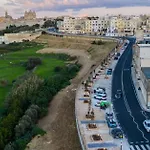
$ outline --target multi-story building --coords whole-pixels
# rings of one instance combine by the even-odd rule
[[[109,30],[110,22],[110,18],[108,17],[100,17],[98,20],[98,30],[101,34],[104,30],[105,31]]]
[[[64,32],[64,23],[63,19],[59,19],[58,21],[57,19],[57,27],[59,30],[60,31]]]
[[[72,33],[77,34],[84,33],[85,25],[85,19],[83,18],[75,17],[77,18],[73,17],[66,16],[65,18],[64,16],[64,24],[63,22],[64,26],[63,24],[64,30],[64,32]]]
[[[140,84],[139,91],[140,89],[142,93],[144,98],[143,101],[148,108],[150,107],[150,38],[148,39],[149,38],[144,38],[144,40],[140,42],[137,43],[139,44],[134,45],[133,62],[134,69],[136,74],[135,74],[137,78],[139,81],[139,86]]]
[[[125,22],[124,31],[127,32],[134,32],[137,28],[137,20],[133,19],[129,19],[131,18],[125,20]]]
[[[76,17],[71,17],[67,16],[63,18],[65,19],[61,22],[61,25],[60,24],[60,22],[58,23],[60,26],[59,26],[59,30],[62,30],[69,33],[85,33],[96,34],[113,33],[121,33],[121,35],[130,32],[130,34],[133,34],[140,25],[140,21],[139,17],[133,17],[135,16],[129,17],[127,17],[119,15],[120,16],[116,16],[94,17],[90,17],[82,18]]]
[[[118,19],[116,15],[115,17],[111,17],[110,21],[110,25],[109,29],[110,27],[110,32],[113,33],[114,32],[118,32],[117,26],[118,22],[117,24],[117,19]]]
[[[89,34],[92,33],[92,20],[88,18],[86,19],[85,20],[85,25],[84,32]]]

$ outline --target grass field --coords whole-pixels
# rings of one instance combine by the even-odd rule
[[[54,73],[54,68],[57,66],[61,66],[65,64],[65,62],[61,60],[51,57],[51,55],[48,55],[36,54],[36,51],[42,48],[42,46],[41,45],[33,48],[29,48],[19,51],[8,53],[2,56],[0,56],[0,80],[7,80],[8,84],[6,87],[0,86],[0,108],[2,105],[4,100],[12,85],[12,81],[16,79],[21,75],[26,72],[25,66],[24,68],[21,64],[21,63],[25,62],[31,57],[40,57],[42,61],[42,64],[39,66],[37,66],[34,72],[36,74],[39,76],[43,77],[47,77],[53,75]]]

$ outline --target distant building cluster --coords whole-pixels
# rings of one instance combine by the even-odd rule
[[[59,31],[63,32],[79,34],[85,34],[83,33],[94,34],[113,33],[130,32],[134,33],[140,26],[141,25],[141,21],[140,17],[133,16],[129,17],[119,15],[117,16],[113,16],[95,17],[82,17],[84,18],[65,16],[63,19],[63,20],[57,22],[57,23],[59,30]]]
[[[27,25],[31,26],[38,23],[38,24],[42,25],[44,23],[43,18],[38,18],[36,17],[36,13],[37,12],[33,11],[29,10],[31,11],[25,11],[24,15],[17,19],[13,19],[13,17],[9,15],[7,11],[6,10],[5,15],[0,17],[0,30],[4,29],[7,27],[5,26],[14,25],[18,26],[23,25]]]
[[[84,34],[101,35],[105,35],[112,36],[116,34],[123,34],[123,35],[127,33],[134,34],[137,30],[141,29],[145,31],[146,32],[150,30],[150,16],[145,15],[135,16],[125,16],[121,15],[111,16],[107,15],[102,17],[94,17],[96,16],[91,17],[87,16],[88,17],[80,17],[64,16],[53,18],[45,17],[47,18],[37,18],[36,13],[35,11],[25,11],[23,16],[17,19],[13,19],[12,16],[9,15],[7,11],[6,11],[4,16],[0,17],[0,30],[6,28],[6,26],[13,25],[19,26],[22,25],[27,25],[31,26],[35,24],[38,24],[43,25],[44,21],[49,20],[56,21],[57,25],[58,31],[66,33],[79,34]]]

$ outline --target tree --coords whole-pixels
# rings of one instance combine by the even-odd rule
[[[15,150],[15,147],[13,143],[10,143],[6,145],[4,149],[5,150]]]

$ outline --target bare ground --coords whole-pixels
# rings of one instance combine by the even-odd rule
[[[75,107],[75,96],[76,92],[75,90],[83,78],[87,75],[90,70],[92,65],[95,64],[100,61],[108,54],[111,49],[115,47],[115,46],[114,42],[111,46],[105,46],[105,50],[103,47],[97,47],[98,52],[93,53],[92,55],[88,52],[88,48],[82,49],[84,50],[79,50],[77,49],[79,44],[75,43],[76,45],[76,49],[74,49],[66,48],[64,47],[69,44],[64,43],[62,47],[66,49],[60,49],[56,48],[62,45],[62,42],[59,46],[60,40],[56,45],[52,46],[51,40],[49,40],[49,46],[51,47],[55,47],[55,49],[50,48],[46,48],[39,51],[37,52],[42,53],[52,53],[50,52],[59,53],[66,53],[73,56],[77,56],[80,64],[83,66],[81,70],[76,77],[72,80],[72,84],[59,92],[54,98],[52,102],[50,103],[49,108],[48,115],[39,121],[38,125],[47,132],[44,136],[40,137],[35,137],[29,144],[29,150],[81,150],[76,127],[75,120],[74,112],[75,110],[74,105]],[[97,54],[94,60],[93,55]],[[88,47],[92,47],[89,44]],[[94,47],[94,51],[96,50]],[[71,44],[70,42],[69,45]],[[70,47],[73,45],[69,46]]]

